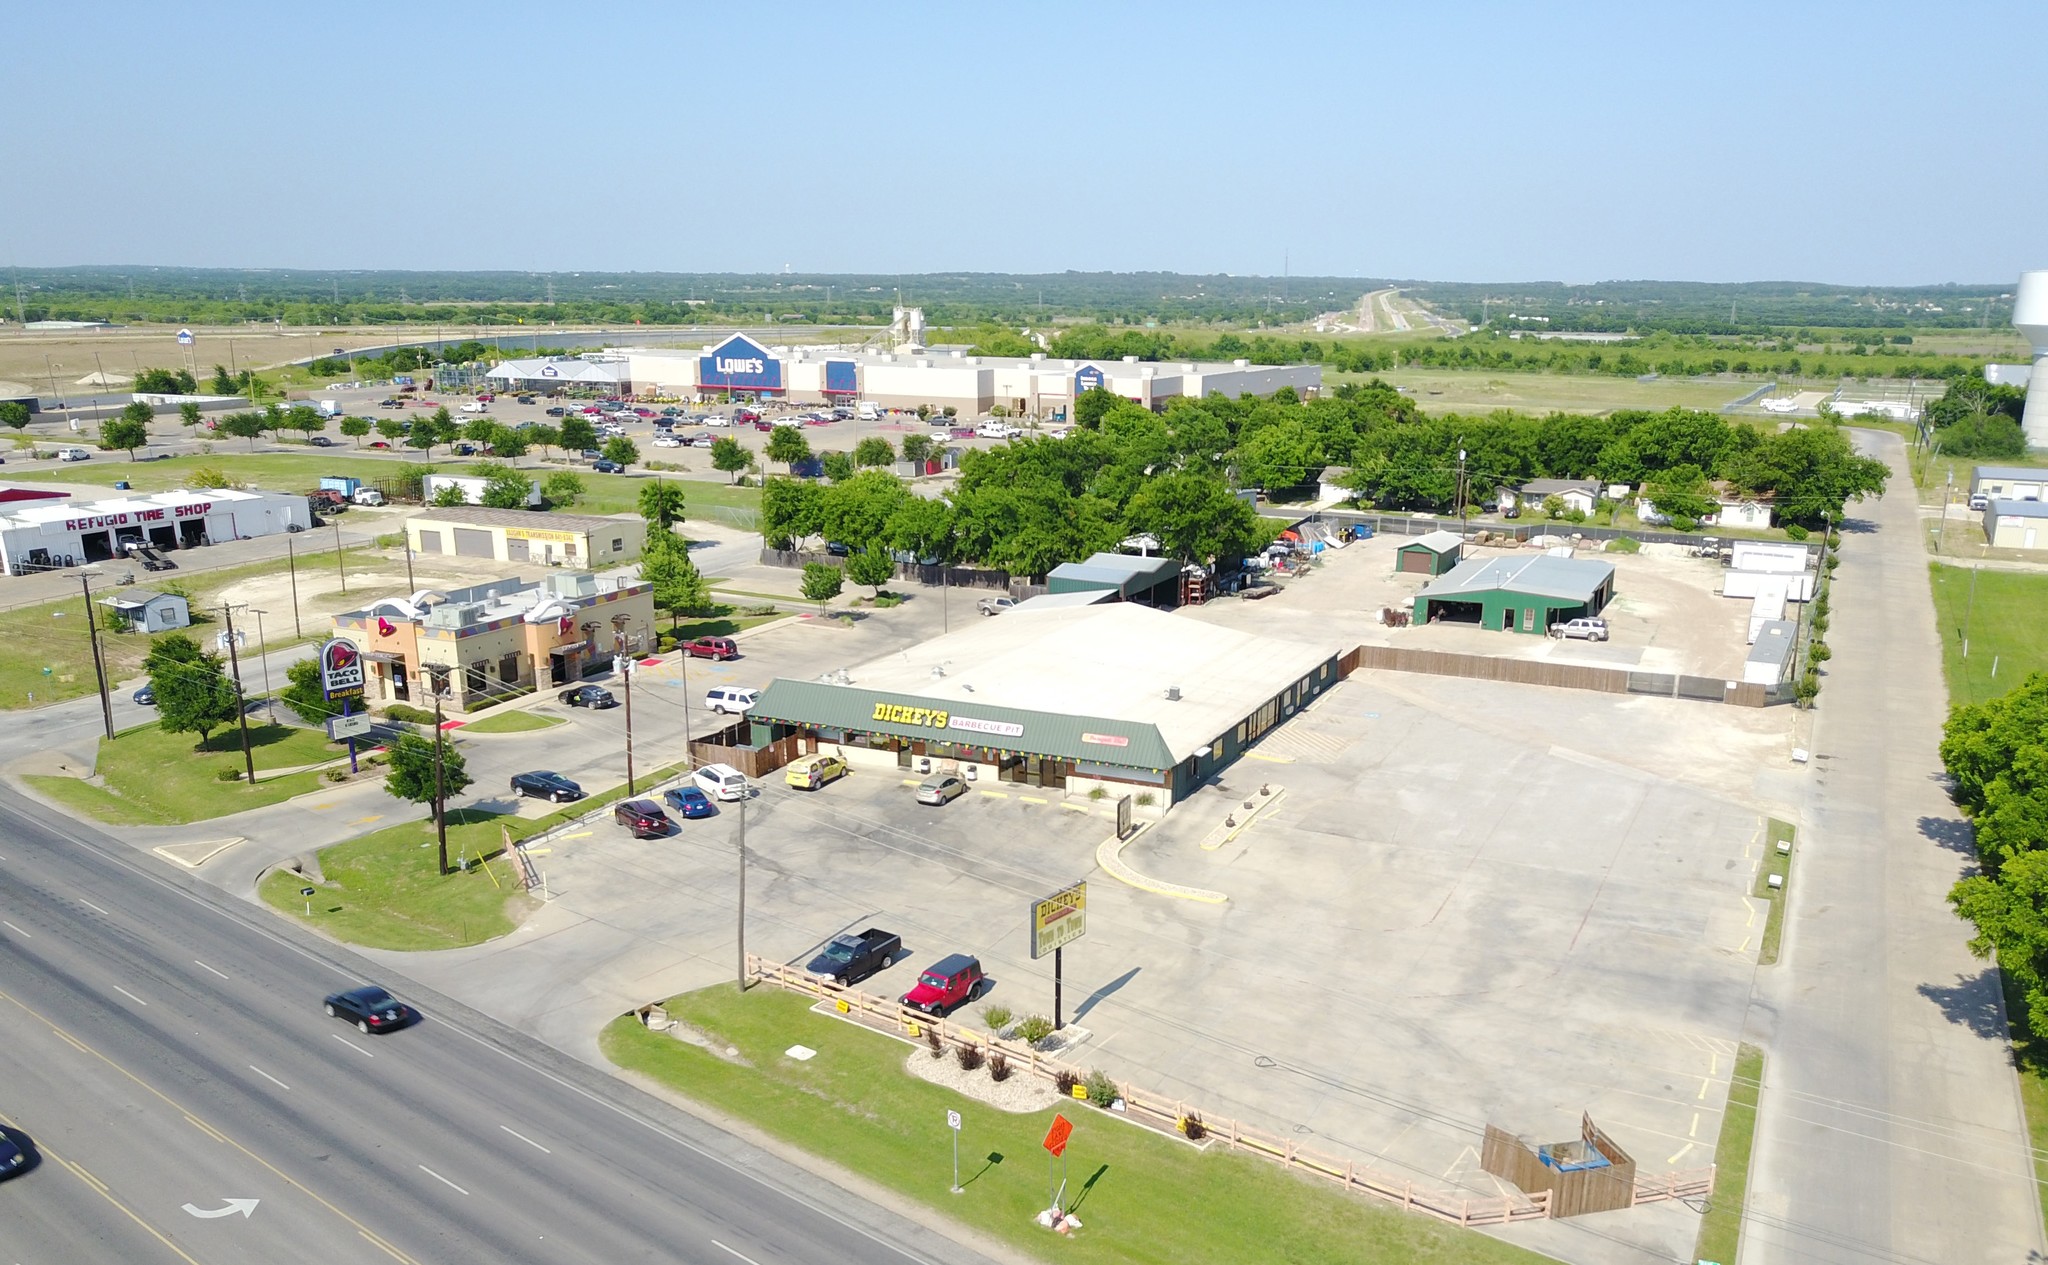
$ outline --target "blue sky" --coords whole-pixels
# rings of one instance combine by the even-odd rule
[[[0,200],[0,264],[118,263],[325,268],[848,272],[1149,270],[1322,274],[1474,280],[1788,279],[1877,284],[2000,281],[2048,263],[2048,165],[2040,160],[2048,4],[1179,4],[882,5],[862,4],[253,5],[99,2],[17,5],[8,18],[14,100],[0,142],[13,187]]]

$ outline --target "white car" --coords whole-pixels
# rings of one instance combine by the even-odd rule
[[[732,424],[730,416],[710,415],[702,419],[704,425],[711,427],[730,427]]]
[[[672,448],[678,448],[684,446],[682,439],[670,434],[664,434],[653,439],[652,443],[653,447]]]
[[[461,406],[459,411],[465,414],[481,414],[487,411],[488,406],[481,402],[471,402]]]
[[[950,444],[953,438],[950,428],[934,428],[929,432],[929,436],[932,441],[939,444]]]
[[[1022,435],[1022,429],[997,420],[988,420],[977,425],[975,433],[978,437],[1008,440]]]

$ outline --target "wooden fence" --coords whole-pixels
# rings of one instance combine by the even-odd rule
[[[1561,1218],[1681,1198],[1703,1198],[1713,1191],[1715,1167],[1671,1172],[1654,1178],[1639,1177],[1634,1160],[1582,1112],[1579,1160],[1597,1156],[1608,1161],[1604,1166],[1583,1168],[1555,1167],[1544,1162],[1539,1152],[1493,1124],[1486,1125],[1480,1158],[1481,1170],[1503,1179],[1532,1196],[1546,1195],[1550,1215]]]
[[[697,766],[713,763],[725,763],[737,769],[748,777],[757,779],[816,749],[816,740],[800,734],[793,734],[760,747],[742,745],[750,730],[750,723],[743,719],[708,735],[693,739],[688,748],[689,759]]]
[[[1755,684],[1696,677],[1459,652],[1379,645],[1361,645],[1343,658],[1353,669],[1368,668],[1614,693],[1627,693],[1760,707],[1791,698],[1790,693]]]
[[[1329,1182],[1345,1190],[1366,1194],[1461,1227],[1485,1227],[1550,1217],[1550,1193],[1542,1190],[1522,1197],[1473,1197],[1415,1184],[1346,1159],[1311,1150],[1292,1140],[1231,1119],[1203,1116],[1183,1100],[1167,1098],[1120,1081],[1115,1084],[1128,1119],[1163,1132],[1186,1134],[1192,1120],[1209,1140]],[[1004,1039],[907,1009],[894,1001],[813,978],[800,970],[750,954],[746,964],[751,977],[791,991],[833,1002],[841,1015],[879,1032],[915,1041],[931,1030],[946,1047],[977,1045],[987,1053],[1002,1052],[1014,1069],[1056,1083],[1062,1073],[1084,1082],[1089,1072],[1048,1055],[1027,1043]]]

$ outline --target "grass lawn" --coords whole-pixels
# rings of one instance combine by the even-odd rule
[[[1745,1202],[1763,1064],[1762,1051],[1748,1044],[1739,1046],[1730,1092],[1715,1155],[1716,1173],[1715,1192],[1703,1217],[1693,1259],[1735,1265]]]
[[[390,459],[360,455],[350,447],[293,453],[237,451],[238,441],[220,440],[211,455],[178,455],[150,462],[112,462],[98,469],[59,469],[36,472],[37,481],[104,485],[111,478],[127,479],[136,492],[154,492],[189,486],[191,471],[205,467],[217,468],[231,477],[270,490],[300,490],[315,487],[322,475],[355,476],[373,484],[396,476],[398,463]],[[119,473],[108,473],[117,464]]]
[[[495,712],[480,719],[460,726],[462,732],[487,734],[524,732],[550,728],[564,723],[560,718],[538,714],[528,710],[511,710]]]
[[[1951,705],[1981,702],[2005,693],[2031,673],[2048,669],[2048,626],[2039,617],[2048,607],[2048,574],[1964,567],[1930,563],[1933,599],[1943,644],[1943,664]],[[1964,634],[1968,633],[1968,655],[1964,655]]]
[[[191,734],[167,734],[154,723],[131,729],[100,743],[97,765],[104,787],[65,776],[32,776],[27,779],[39,792],[102,821],[116,824],[158,825],[190,823],[271,804],[318,788],[321,775],[313,770],[266,778],[266,771],[334,760],[342,751],[317,731],[276,724],[251,725],[249,731],[258,777],[256,785],[218,780],[220,770],[244,768],[239,732],[234,726],[214,732],[203,745]]]
[[[37,706],[92,694],[96,690],[83,594],[52,602],[0,611],[0,639],[20,650],[0,656],[0,711]],[[183,631],[207,649],[212,646],[215,595],[243,580],[276,573],[277,563],[265,562],[188,574],[174,572],[149,582],[152,587],[185,593],[192,609],[194,626]],[[110,687],[138,676],[154,636],[125,632],[101,635],[101,648]],[[288,620],[280,618],[277,627],[265,628],[267,650],[294,643]],[[299,553],[296,563],[303,568],[332,568],[335,552]],[[96,611],[98,598],[118,590],[104,578],[93,586]],[[377,557],[370,550],[347,550],[351,560]],[[247,634],[250,649],[256,648],[255,627],[237,629]]]
[[[673,630],[675,636],[682,641],[705,636],[729,636],[735,633],[785,618],[786,614],[779,613],[774,615],[758,616],[743,616],[731,615],[684,621]]]
[[[1326,391],[1347,381],[1365,382],[1377,377],[1392,385],[1412,388],[1410,393],[1424,412],[1488,412],[1501,408],[1538,413],[1554,411],[1604,413],[1622,409],[1662,409],[1679,406],[1713,411],[1753,390],[1758,383],[1661,378],[1644,384],[1630,377],[1474,370],[1403,368],[1373,374],[1325,373]]]
[[[399,951],[443,949],[480,943],[512,931],[529,900],[520,889],[508,863],[491,861],[502,852],[500,825],[512,825],[517,819],[470,810],[449,813],[448,835],[451,866],[466,852],[472,868],[443,877],[436,873],[438,853],[432,819],[402,823],[319,851],[323,882],[312,899],[309,919],[300,876],[275,870],[258,886],[261,897],[276,909],[350,943]]]
[[[1766,851],[1763,864],[1756,877],[1752,894],[1769,902],[1770,908],[1763,936],[1759,958],[1759,965],[1775,965],[1778,960],[1785,904],[1789,889],[1790,853],[1782,855],[1777,851],[1779,842],[1795,842],[1796,830],[1791,824],[1772,818],[1768,822],[1764,840]],[[1771,875],[1777,875],[1785,886],[1773,891],[1768,882]]]
[[[1063,1261],[1219,1265],[1269,1259],[1301,1265],[1427,1262],[1534,1262],[1548,1260],[1507,1243],[1312,1183],[1253,1157],[1193,1148],[1077,1104],[1063,1108],[1076,1127],[1067,1151],[1069,1204],[1084,1224],[1076,1236],[1062,1241],[1030,1221],[1050,1200],[1046,1157],[1039,1147],[1053,1112],[1012,1116],[918,1079],[901,1070],[911,1047],[870,1031],[806,1012],[809,1000],[763,986],[740,996],[728,984],[673,999],[670,1013],[738,1049],[745,1063],[734,1063],[623,1016],[606,1027],[600,1044],[612,1061],[714,1106],[1018,1248]],[[947,1109],[960,1110],[965,1123],[960,1145],[962,1196],[947,1193],[952,1177]],[[790,1060],[781,1052],[798,1042],[818,1052],[807,1063]]]

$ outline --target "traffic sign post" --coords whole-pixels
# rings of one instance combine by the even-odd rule
[[[1057,1215],[1065,1186],[1065,1163],[1064,1154],[1073,1129],[1072,1123],[1061,1114],[1056,1114],[1055,1119],[1041,1145],[1049,1152],[1049,1175],[1050,1207]],[[1061,1169],[1058,1182],[1054,1182],[1052,1163],[1054,1159],[1059,1159]]]
[[[306,899],[306,916],[310,918],[311,908],[311,898],[315,893],[315,888],[308,886],[301,888],[300,894]]]
[[[958,1159],[959,1137],[962,1126],[962,1119],[959,1111],[948,1109],[947,1114],[947,1122],[953,1136],[953,1182],[949,1192],[955,1194],[963,1193],[959,1178],[959,1166]]]

